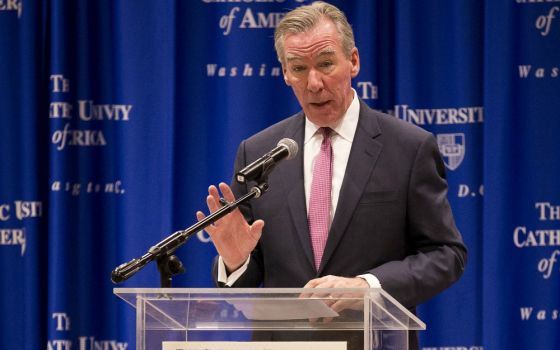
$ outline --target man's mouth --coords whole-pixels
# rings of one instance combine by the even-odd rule
[[[321,102],[311,102],[310,105],[312,105],[314,107],[322,107],[326,105],[330,102],[328,99],[327,101]]]

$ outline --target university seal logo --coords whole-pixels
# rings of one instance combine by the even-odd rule
[[[465,153],[465,135],[462,133],[452,133],[448,134],[437,134],[437,141],[440,152],[441,153],[445,164],[447,168],[453,171],[457,169],[463,161]]]

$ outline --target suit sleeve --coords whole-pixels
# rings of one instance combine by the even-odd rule
[[[263,267],[261,250],[258,244],[254,251],[251,254],[249,263],[245,272],[234,283],[231,287],[238,287],[251,288],[258,287],[262,284],[263,276]],[[246,184],[239,184],[235,179],[235,174],[246,165],[246,156],[245,147],[246,143],[244,140],[240,145],[237,152],[234,168],[234,174],[233,179],[230,185],[236,198],[238,198],[246,194],[248,191]],[[250,201],[238,206],[248,223],[251,224],[255,220],[253,216]],[[223,287],[223,285],[217,281],[218,275],[218,257],[215,257],[213,264],[212,273],[215,284],[219,287]]]
[[[450,206],[447,197],[447,182],[445,176],[445,168],[434,137],[430,134],[420,144],[413,164],[408,186],[406,207],[407,213],[407,250],[410,254],[399,261],[391,261],[368,271],[379,279],[382,287],[405,306],[411,308],[422,303],[442,291],[456,281],[463,273],[467,257],[467,251],[460,234],[455,224]]]

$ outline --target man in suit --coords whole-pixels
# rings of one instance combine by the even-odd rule
[[[449,286],[461,276],[466,262],[466,248],[456,227],[448,201],[444,167],[434,136],[420,128],[393,117],[375,111],[359,100],[351,86],[351,79],[357,76],[360,68],[360,60],[351,28],[342,12],[332,5],[318,2],[294,10],[287,14],[275,30],[275,44],[286,84],[292,88],[303,110],[243,141],[238,150],[235,166],[235,173],[274,147],[281,138],[291,138],[298,143],[300,150],[294,160],[281,161],[268,178],[269,190],[262,199],[254,200],[206,228],[219,254],[214,267],[214,275],[219,284],[235,287],[259,287],[354,288],[381,287],[411,310]],[[247,192],[256,183],[240,184],[234,181],[230,187],[222,182],[218,189],[210,185],[207,203],[211,213],[220,207],[220,191],[225,199],[230,202]],[[198,220],[204,219],[204,213],[197,212]],[[416,339],[412,338],[410,346],[416,348]]]

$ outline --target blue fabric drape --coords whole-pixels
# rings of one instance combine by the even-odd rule
[[[273,47],[273,28],[283,13],[307,1],[111,1],[15,0],[0,2],[0,280],[0,348],[61,349],[71,342],[71,348],[87,349],[109,345],[134,348],[134,311],[113,295],[110,272],[115,266],[145,253],[149,247],[175,231],[193,224],[195,210],[204,209],[207,186],[230,179],[236,148],[241,140],[299,110],[297,101],[285,83]],[[420,339],[425,349],[555,349],[559,347],[558,324],[560,281],[560,190],[557,178],[560,168],[559,145],[560,3],[552,1],[404,1],[351,1],[331,1],[345,11],[354,29],[361,59],[361,72],[353,83],[358,95],[371,106],[434,132],[446,163],[451,206],[470,253],[467,271],[458,283],[420,308],[420,316],[429,326]],[[202,231],[177,252],[187,267],[187,273],[175,279],[175,287],[211,287],[210,265],[215,251]],[[158,287],[159,279],[155,265],[146,267],[122,287]]]

